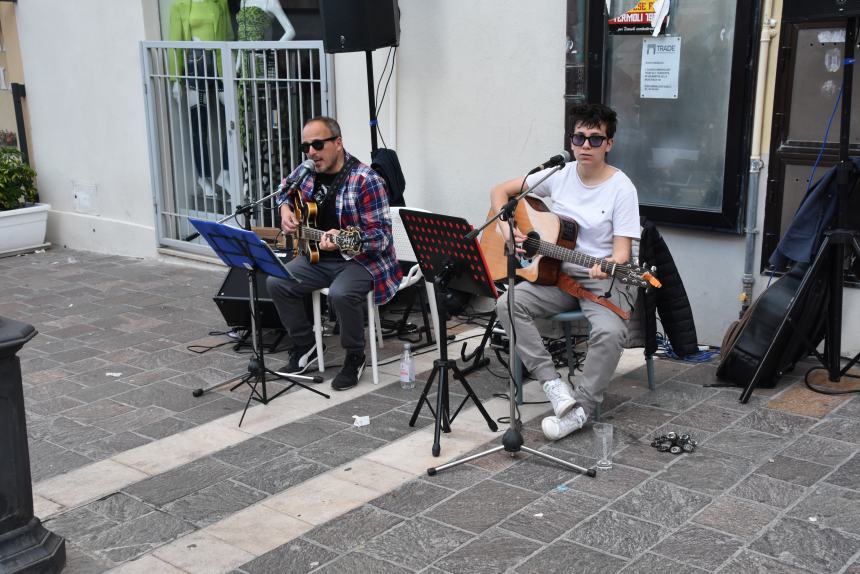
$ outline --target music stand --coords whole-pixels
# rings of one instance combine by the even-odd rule
[[[231,390],[246,383],[250,389],[249,396],[239,422],[240,427],[252,399],[265,405],[297,385],[329,399],[329,395],[303,384],[300,380],[323,382],[320,376],[284,375],[266,368],[258,313],[259,305],[256,275],[258,271],[276,277],[295,280],[266,243],[252,232],[232,227],[219,223],[189,218],[190,223],[194,226],[223,262],[230,267],[245,270],[249,279],[249,303],[250,309],[253,356],[249,362],[248,371]],[[267,373],[272,378],[288,381],[290,384],[270,397],[267,392]],[[238,380],[234,378],[214,386],[218,386]]]
[[[487,273],[483,256],[476,240],[466,240],[463,236],[473,228],[465,219],[438,214],[400,209],[400,216],[425,279],[434,283],[437,306],[442,323],[440,327],[439,348],[440,358],[434,361],[433,367],[409,423],[413,428],[425,402],[435,417],[434,443],[432,449],[433,456],[439,456],[441,431],[450,432],[450,425],[468,400],[473,401],[492,431],[497,431],[498,427],[487,412],[453,359],[449,361],[447,351],[447,327],[444,322],[447,312],[447,294],[449,286],[470,293],[497,298],[495,286]],[[449,373],[462,383],[467,395],[451,415],[448,391]],[[427,398],[430,388],[438,374],[437,401],[435,412]]]

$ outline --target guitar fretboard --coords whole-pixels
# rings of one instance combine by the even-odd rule
[[[600,269],[605,273],[610,274],[615,274],[620,271],[626,270],[626,266],[614,263],[551,243],[534,238],[527,238],[523,245],[529,250],[533,249],[535,253],[559,260],[576,264],[587,268],[591,268],[596,264],[600,265]]]

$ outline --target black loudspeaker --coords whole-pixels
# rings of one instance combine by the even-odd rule
[[[233,327],[250,328],[249,284],[247,272],[231,267],[222,285],[213,299],[220,310],[228,326]],[[267,275],[261,272],[257,272],[256,277],[260,310],[260,316],[263,328],[279,329],[283,328],[276,309],[268,292],[266,282]]]
[[[400,13],[397,0],[320,0],[320,9],[323,28],[323,37],[325,52],[330,53],[371,51],[386,46],[398,46],[400,33],[399,18]]]
[[[783,7],[783,14],[782,21],[787,22],[800,22],[818,20],[828,20],[849,17],[860,16],[860,0],[785,0]]]

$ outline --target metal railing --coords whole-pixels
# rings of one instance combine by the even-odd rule
[[[151,170],[159,245],[203,253],[210,252],[208,246],[181,240],[192,231],[188,217],[216,220],[234,212],[236,206],[264,197],[276,190],[280,182],[302,158],[299,148],[302,124],[312,116],[332,114],[329,62],[319,41],[293,42],[141,42],[141,59],[145,93]],[[269,200],[257,214],[255,225],[273,226],[274,222],[274,200]]]

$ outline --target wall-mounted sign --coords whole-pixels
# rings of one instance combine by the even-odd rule
[[[608,24],[609,33],[623,35],[649,35],[653,33],[652,22],[655,16],[655,5],[658,4],[658,0],[640,0],[632,9],[614,18],[609,19]]]
[[[678,92],[681,40],[679,36],[666,37],[643,38],[640,83],[640,98],[678,99]]]

